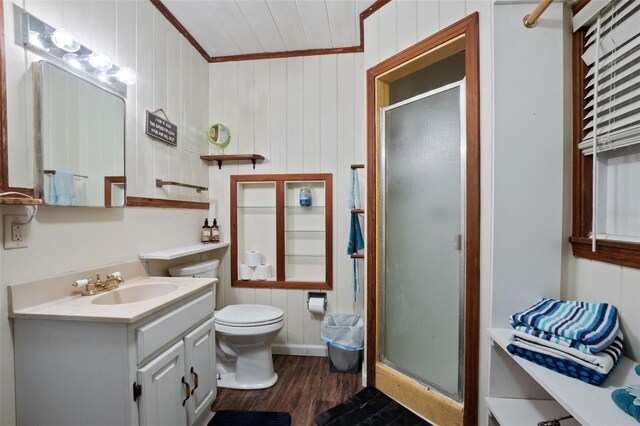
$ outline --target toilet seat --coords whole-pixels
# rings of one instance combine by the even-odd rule
[[[284,310],[273,306],[249,304],[240,304],[238,305],[230,305],[219,311],[215,312],[214,316],[216,324],[228,327],[260,327],[278,323],[282,321],[284,316]]]

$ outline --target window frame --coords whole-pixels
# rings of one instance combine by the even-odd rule
[[[573,129],[572,147],[573,153],[573,175],[572,179],[573,199],[572,214],[573,218],[571,242],[574,257],[589,259],[622,266],[640,268],[640,244],[613,240],[596,240],[596,252],[592,251],[592,239],[588,236],[591,230],[593,193],[592,184],[592,171],[593,161],[592,156],[584,156],[577,144],[582,142],[586,132],[583,130],[585,81],[588,68],[581,57],[584,52],[584,42],[587,29],[583,28],[574,32],[572,39],[573,117],[572,125]]]

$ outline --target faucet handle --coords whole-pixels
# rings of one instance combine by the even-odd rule
[[[121,273],[119,272],[114,272],[108,275],[107,276],[107,280],[114,280],[119,283],[121,283],[125,280],[121,277]]]
[[[83,279],[79,280],[76,280],[72,285],[75,287],[80,287],[78,288],[85,286],[89,283],[89,280],[87,279]]]

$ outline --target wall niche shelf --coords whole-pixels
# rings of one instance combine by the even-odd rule
[[[29,206],[42,205],[43,203],[42,199],[21,198],[17,197],[0,197],[0,205],[20,205]]]
[[[201,159],[208,162],[215,161],[217,162],[219,169],[221,169],[223,161],[240,161],[247,160],[251,161],[254,169],[257,161],[262,161],[266,158],[264,156],[257,154],[230,154],[228,155],[204,155],[200,156]]]
[[[488,332],[494,343],[506,352],[524,371],[547,391],[555,400],[513,399],[505,398],[487,398],[486,403],[496,419],[513,419],[514,413],[518,414],[518,424],[535,424],[544,418],[536,417],[551,411],[555,412],[565,410],[576,419],[569,421],[562,421],[562,425],[606,425],[610,426],[635,424],[634,419],[615,406],[611,398],[612,391],[628,384],[640,384],[640,379],[633,369],[638,364],[627,358],[622,358],[614,371],[601,386],[593,386],[576,379],[565,376],[521,358],[513,356],[507,351],[512,331],[511,329],[489,328]],[[527,412],[532,416],[526,419],[522,416]],[[514,424],[507,421],[503,424]]]
[[[138,259],[145,260],[171,260],[199,253],[215,250],[229,246],[231,242],[219,242],[221,243],[198,244],[170,249],[140,254]]]
[[[233,287],[318,289],[332,289],[332,174],[268,174],[264,175],[234,175],[230,176],[231,212],[231,283]],[[245,262],[245,251],[254,250],[261,253],[260,263],[271,265],[272,276],[265,280],[240,280],[240,268]],[[311,190],[311,206],[300,206],[300,193],[303,188]],[[261,209],[242,207],[255,205],[272,207]]]

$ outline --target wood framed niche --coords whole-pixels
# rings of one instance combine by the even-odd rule
[[[332,174],[263,174],[259,175],[230,175],[231,223],[231,285],[236,287],[332,290],[332,224]],[[270,264],[270,277],[257,277],[257,268],[249,266],[245,261],[246,251],[260,251],[260,264]],[[311,196],[311,206],[301,206],[300,191],[304,188],[309,189]]]

